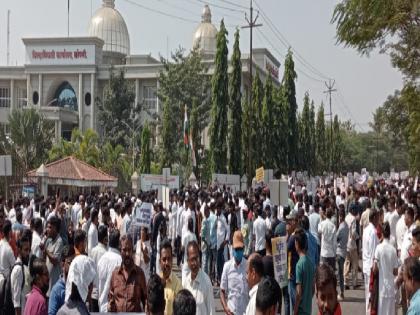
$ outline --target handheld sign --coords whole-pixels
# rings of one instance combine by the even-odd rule
[[[149,229],[150,230],[151,221],[152,209],[152,204],[150,203],[142,203],[138,210],[136,208],[135,224],[141,227],[145,227]]]

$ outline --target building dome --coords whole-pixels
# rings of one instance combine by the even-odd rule
[[[216,40],[217,34],[217,30],[215,26],[211,22],[211,12],[209,6],[205,5],[203,10],[202,17],[202,21],[198,27],[194,34],[193,41],[193,48],[198,47],[199,51],[205,55],[210,55],[212,56],[216,54],[216,48],[217,44]]]
[[[104,41],[103,51],[106,52],[117,53],[125,55],[129,55],[130,51],[130,42],[128,30],[125,22],[122,16],[115,8],[115,0],[103,0],[103,6],[95,14],[91,19],[88,32],[91,37],[98,37]]]

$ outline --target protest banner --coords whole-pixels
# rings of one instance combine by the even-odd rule
[[[273,261],[275,278],[281,288],[288,284],[287,269],[287,237],[285,236],[283,237],[277,237],[272,239],[272,245]]]
[[[150,203],[143,203],[137,207],[136,208],[134,214],[134,220],[133,224],[140,227],[145,227],[149,229],[150,232],[151,217],[152,215],[152,209],[153,205]]]
[[[256,169],[256,174],[255,178],[257,183],[263,182],[264,180],[264,169],[263,167],[259,167],[261,168]]]

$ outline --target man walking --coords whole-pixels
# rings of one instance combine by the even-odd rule
[[[335,262],[337,242],[336,235],[336,228],[334,224],[331,220],[333,214],[333,210],[329,207],[326,212],[326,218],[324,221],[320,222],[319,226],[318,231],[321,236],[321,262],[330,265],[335,271]]]

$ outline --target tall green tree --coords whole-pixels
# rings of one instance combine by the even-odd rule
[[[177,144],[179,141],[177,138],[176,125],[176,121],[172,118],[171,106],[169,100],[165,100],[163,107],[162,121],[160,153],[160,162],[161,168],[167,167],[171,167],[176,160],[176,156]]]
[[[274,142],[274,152],[275,168],[279,170],[284,174],[288,174],[288,108],[282,91],[283,87],[279,87],[274,89],[274,126],[273,131],[275,135]]]
[[[321,174],[328,169],[328,158],[326,136],[325,120],[324,105],[322,102],[317,112],[316,127],[316,146],[315,150],[316,154],[316,173]]]
[[[397,68],[410,80],[414,81],[420,77],[420,7],[418,1],[402,0],[383,0],[379,1],[357,0],[342,0],[336,5],[333,16],[332,22],[336,24],[338,42],[354,48],[361,54],[368,54],[375,48],[380,48],[380,53],[389,53],[393,66]]]
[[[230,91],[229,95],[230,99],[229,104],[229,124],[228,128],[229,162],[228,172],[232,174],[242,174],[242,142],[237,140],[242,138],[242,108],[241,101],[242,97],[241,92],[242,65],[241,60],[241,53],[239,45],[239,29],[237,29],[235,33],[235,39],[231,61],[232,72],[231,72],[229,85]]]
[[[198,121],[199,130],[197,134],[201,134],[210,121],[211,99],[211,87],[209,78],[207,65],[203,63],[201,54],[195,49],[186,55],[184,49],[179,49],[172,53],[171,59],[160,58],[163,68],[159,75],[159,88],[158,95],[160,100],[164,105],[162,118],[156,117],[161,127],[162,142],[160,144],[160,165],[164,167],[171,167],[175,163],[180,164],[182,159],[182,153],[184,148],[183,141],[183,130],[184,110],[186,104],[190,113],[194,99],[197,103]]]
[[[244,173],[248,176],[248,179],[251,178],[253,173],[252,164],[250,164],[250,149],[252,145],[252,134],[253,130],[251,127],[251,107],[249,104],[248,100],[244,99],[242,102],[243,106],[242,111],[242,130],[244,131],[241,136],[242,152],[243,152],[242,157],[242,161]]]
[[[316,129],[315,114],[315,110],[314,101],[312,100],[310,108],[310,115],[309,126],[310,140],[309,161],[309,166],[308,170],[310,173],[310,175],[314,175],[316,171]]]
[[[409,122],[408,127],[409,135],[408,139],[409,145],[410,169],[413,174],[418,174],[420,171],[420,86],[412,84],[407,84],[404,88],[402,92],[402,99],[403,103],[408,104],[409,112]]]
[[[151,166],[151,152],[150,143],[151,133],[149,129],[149,125],[146,123],[143,127],[142,133],[141,136],[140,167],[139,169],[141,174],[150,174]]]
[[[312,144],[311,141],[310,118],[311,120],[310,113],[310,102],[309,95],[306,91],[304,98],[304,103],[301,115],[300,132],[299,136],[301,141],[300,142],[299,155],[301,159],[301,166],[302,170],[307,170],[305,171],[311,172],[311,148]]]
[[[262,82],[257,71],[253,81],[252,92],[252,103],[250,116],[251,124],[248,128],[252,129],[251,132],[252,136],[251,141],[251,165],[252,163],[251,171],[252,171],[251,175],[254,176],[255,174],[255,169],[263,166],[264,162],[262,158],[263,142],[262,113],[262,104],[264,96],[264,87]]]
[[[201,158],[198,153],[198,150],[201,144],[201,140],[199,124],[198,117],[199,116],[198,107],[197,101],[194,99],[193,101],[191,113],[190,118],[190,126],[191,132],[190,130],[191,141],[193,145],[190,149],[191,153],[191,158],[195,158],[196,162],[196,166],[192,165],[192,170],[197,178],[198,180],[201,176],[198,171],[201,168],[197,167],[201,163],[200,158]]]
[[[135,104],[135,91],[133,82],[126,80],[124,70],[120,70],[116,75],[113,69],[110,70],[110,79],[105,87],[103,101],[99,108],[98,118],[103,134],[104,142],[108,141],[114,146],[121,144],[125,149],[130,147],[133,155],[136,149],[132,146],[137,142],[133,139],[139,138],[140,114],[141,108],[140,104]]]
[[[285,68],[283,77],[282,82],[283,90],[282,88],[284,100],[287,104],[288,112],[288,166],[290,171],[296,169],[297,165],[298,154],[297,147],[299,137],[298,133],[297,114],[296,89],[295,84],[296,78],[297,80],[297,75],[294,68],[293,53],[289,48],[285,61]]]
[[[0,146],[4,154],[11,155],[13,160],[12,165],[16,165],[16,169],[21,169],[23,174],[32,169],[37,167],[44,162],[48,155],[49,148],[51,148],[54,137],[54,132],[53,123],[45,119],[43,115],[37,110],[33,108],[27,109],[15,109],[9,114],[8,121],[10,132],[7,136],[2,128],[0,128]]]
[[[262,115],[261,124],[262,136],[261,140],[262,144],[262,148],[261,152],[262,156],[262,161],[265,168],[270,169],[274,168],[275,164],[275,146],[276,136],[274,128],[275,110],[273,90],[273,85],[272,81],[271,76],[268,76],[267,80],[264,87],[264,95],[262,109]]]
[[[331,154],[332,154],[331,159],[331,170],[336,173],[340,172],[342,168],[342,138],[340,124],[339,120],[337,115],[334,116],[333,127],[333,134],[332,138],[333,140]]]
[[[216,40],[217,42],[217,49],[215,58],[214,71],[212,79],[212,110],[210,130],[210,149],[212,168],[213,173],[226,173],[227,159],[227,120],[229,98],[228,87],[228,56],[227,37],[228,33],[225,27],[223,19],[222,18]]]

